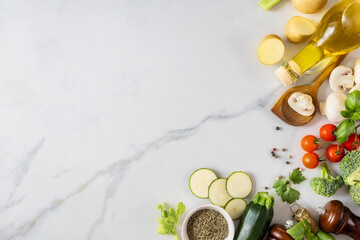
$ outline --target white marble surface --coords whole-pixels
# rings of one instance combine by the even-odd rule
[[[303,153],[299,148],[299,141],[304,134],[315,132],[327,120],[318,115],[308,126],[295,128],[284,124],[270,112],[270,108],[280,94],[285,90],[273,75],[274,66],[263,66],[258,62],[256,52],[261,38],[268,33],[275,33],[284,38],[284,25],[291,16],[300,14],[285,0],[271,12],[263,11],[254,0],[38,0],[1,0],[0,5],[0,234],[0,240],[93,240],[172,239],[156,233],[158,212],[156,208],[158,203],[165,202],[173,206],[179,201],[184,201],[188,210],[208,201],[195,198],[188,189],[188,178],[192,171],[201,167],[208,167],[225,177],[234,170],[242,170],[250,173],[255,183],[254,193],[270,186],[275,178],[300,165],[300,159]],[[302,193],[299,203],[313,210],[329,200],[312,193],[307,182],[297,187]],[[282,223],[291,216],[288,206],[276,198],[274,222]],[[359,215],[360,211],[343,189],[333,198],[341,199]],[[285,147],[290,150],[279,160],[272,159],[269,152],[272,147]],[[286,43],[288,49],[286,56],[290,58],[300,47]],[[290,166],[284,164],[286,154],[294,155]],[[317,175],[319,171],[304,171],[307,178]],[[322,99],[328,90],[326,83],[319,92]],[[351,64],[358,51],[346,60]],[[282,131],[274,131],[276,125],[283,127]],[[319,19],[320,13],[309,18]],[[329,1],[327,8],[335,2]]]

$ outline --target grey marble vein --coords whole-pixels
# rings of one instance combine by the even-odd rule
[[[104,196],[102,211],[99,218],[91,225],[87,239],[88,240],[92,239],[97,227],[102,223],[106,214],[108,200],[114,195],[117,189],[117,186],[124,174],[124,167],[128,164],[135,160],[140,160],[145,154],[154,149],[158,149],[165,144],[175,141],[187,138],[195,134],[205,123],[210,121],[227,120],[233,119],[242,116],[242,115],[258,108],[258,107],[263,108],[269,104],[270,100],[276,96],[277,96],[276,92],[283,88],[280,86],[275,89],[269,94],[252,102],[237,112],[229,113],[222,111],[215,113],[209,115],[197,124],[191,127],[187,128],[169,131],[168,133],[152,142],[146,145],[143,149],[139,150],[137,154],[133,157],[128,159],[124,159],[118,162],[119,164],[121,163],[123,167],[117,167],[118,171],[109,185]]]
[[[7,239],[10,240],[18,236],[24,236],[33,229],[39,219],[43,218],[51,210],[60,207],[68,200],[81,193],[99,178],[106,175],[110,176],[112,180],[106,189],[103,201],[101,213],[99,217],[90,227],[87,238],[88,240],[92,239],[97,228],[103,221],[106,215],[108,202],[115,193],[119,184],[125,173],[128,166],[133,162],[142,159],[145,155],[153,150],[158,149],[167,144],[172,142],[189,138],[198,132],[204,124],[208,122],[229,120],[237,118],[258,108],[264,108],[274,96],[274,92],[276,92],[281,88],[278,87],[268,94],[260,98],[258,98],[246,105],[240,110],[233,112],[227,112],[223,110],[210,114],[194,125],[190,127],[170,131],[151,142],[142,145],[137,149],[133,155],[119,160],[110,165],[106,168],[98,171],[88,180],[73,191],[63,198],[55,200],[48,206],[42,209],[37,216],[36,216],[30,221],[16,228],[16,232]]]
[[[8,240],[13,239],[18,236],[24,236],[30,231],[31,231],[36,224],[38,220],[45,216],[49,211],[57,208],[61,206],[69,199],[84,191],[88,186],[101,176],[106,174],[107,173],[105,170],[101,170],[96,173],[96,174],[81,185],[74,191],[70,193],[66,196],[64,198],[55,200],[48,206],[42,209],[37,216],[30,221],[16,228],[16,232],[8,238],[7,237]],[[6,226],[9,227],[11,226]]]
[[[12,191],[9,196],[7,202],[0,208],[0,212],[8,209],[20,203],[24,198],[24,196],[14,201],[13,197],[16,191],[23,181],[27,174],[33,161],[37,155],[40,150],[43,146],[45,142],[45,138],[42,138],[30,151],[25,158],[20,161],[19,160],[18,166],[15,172],[18,173],[16,178],[14,180],[14,186]]]
[[[48,177],[43,180],[46,180],[59,178],[61,177],[71,171],[69,170],[71,169],[66,169],[58,173],[53,176]]]

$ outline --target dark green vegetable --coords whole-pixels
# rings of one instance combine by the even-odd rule
[[[274,197],[269,195],[267,192],[258,192],[254,198],[249,204],[246,208],[243,215],[238,229],[235,235],[234,240],[262,240],[264,237],[270,224],[273,217],[274,212],[273,208],[274,202]]]
[[[321,168],[321,177],[316,177],[311,179],[310,184],[311,187],[313,191],[319,195],[327,197],[329,197],[335,194],[338,189],[344,185],[344,184],[343,180],[341,176],[337,176],[336,178],[331,175],[330,170],[327,165],[328,164],[324,163]]]
[[[343,175],[343,179],[345,183],[346,184],[352,186],[350,185],[355,185],[356,183],[360,181],[360,152],[358,151],[352,151],[347,153],[341,161],[340,164],[340,169]]]

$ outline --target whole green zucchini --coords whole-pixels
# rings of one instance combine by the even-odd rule
[[[234,240],[262,240],[264,237],[270,224],[273,217],[274,212],[273,208],[274,202],[274,197],[269,195],[267,192],[258,192],[255,196],[253,200],[249,203],[245,210],[234,238]]]

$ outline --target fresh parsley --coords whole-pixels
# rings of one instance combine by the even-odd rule
[[[295,184],[299,184],[305,180],[305,178],[302,174],[300,170],[296,169],[294,169],[291,173],[289,179],[291,181]]]
[[[355,122],[360,120],[360,92],[359,90],[355,90],[347,96],[345,103],[345,106],[346,110],[342,111],[341,110],[341,114],[345,119],[345,120],[341,122],[335,134],[337,138],[337,142],[342,143],[346,142],[348,138],[351,134],[356,133],[356,130],[360,125],[356,126]]]
[[[295,202],[295,201],[299,199],[300,195],[300,192],[296,190],[291,187],[291,182],[295,184],[299,184],[305,180],[305,178],[302,174],[298,169],[294,169],[293,171],[289,173],[289,177],[288,180],[275,180],[273,187],[276,191],[277,195],[281,197],[282,201],[290,203],[290,204]]]
[[[185,212],[185,205],[181,202],[179,202],[176,209],[170,208],[166,210],[163,205],[159,204],[157,208],[161,212],[161,216],[158,220],[159,224],[160,224],[157,231],[160,234],[166,234],[173,235],[175,240],[179,240],[176,230],[177,225],[179,218],[179,216]]]

